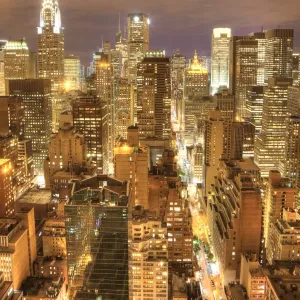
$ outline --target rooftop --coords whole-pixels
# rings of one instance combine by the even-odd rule
[[[51,192],[50,190],[42,189],[31,189],[18,200],[19,203],[26,203],[43,204],[47,204],[51,202],[52,200]]]
[[[300,299],[300,276],[269,276],[268,279],[270,283],[277,295],[277,297],[280,297],[280,299],[285,300],[291,300]]]
[[[64,280],[59,277],[57,277],[53,279],[37,278],[33,277],[29,277],[23,282],[22,287],[23,292],[24,290],[24,296],[29,296],[37,298],[51,298],[56,299],[59,294],[64,283]]]
[[[0,162],[0,166],[7,164],[10,160],[8,159],[2,159],[1,157]]]

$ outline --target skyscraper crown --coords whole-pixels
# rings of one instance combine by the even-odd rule
[[[59,7],[58,2],[58,0],[43,0],[42,5],[42,7],[40,17],[40,26],[38,29],[38,33],[41,33],[43,27],[50,26],[54,28],[54,33],[60,33],[61,27],[62,29],[61,22],[61,16]]]

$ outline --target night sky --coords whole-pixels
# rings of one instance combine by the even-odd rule
[[[92,55],[101,45],[102,33],[105,39],[114,42],[114,37],[118,27],[118,16],[120,11],[122,27],[124,27],[128,13],[141,12],[148,14],[151,20],[150,35],[150,49],[166,49],[169,54],[178,47],[185,56],[191,57],[195,49],[202,55],[210,55],[210,48],[211,32],[214,27],[231,27],[234,35],[245,34],[255,31],[260,31],[262,25],[266,29],[278,27],[295,29],[295,49],[300,49],[300,0],[184,0],[99,0],[59,0],[62,17],[62,22],[65,29],[65,44],[66,54],[75,54],[81,57],[83,63],[87,64],[91,59]],[[39,17],[42,0],[0,0],[0,39],[16,39],[20,37],[25,37],[31,50],[35,52],[37,42],[36,38],[37,32],[36,28],[39,24]]]

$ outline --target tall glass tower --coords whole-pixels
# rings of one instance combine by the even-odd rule
[[[40,25],[38,28],[38,77],[51,79],[52,85],[52,92],[58,91],[62,86],[64,78],[64,37],[63,28],[61,24],[61,17],[60,10],[58,4],[58,0],[43,0],[41,12],[40,17]]]
[[[224,86],[229,87],[229,45],[231,34],[231,28],[213,28],[212,42],[212,46],[211,69],[211,82],[212,94],[216,93],[220,86]]]

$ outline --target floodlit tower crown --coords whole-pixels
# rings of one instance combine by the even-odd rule
[[[40,27],[38,27],[38,33],[41,33],[42,29],[43,28],[48,26],[54,28],[54,33],[60,33],[61,29],[61,16],[59,7],[58,2],[58,0],[43,0],[42,5],[42,7],[40,15]]]

